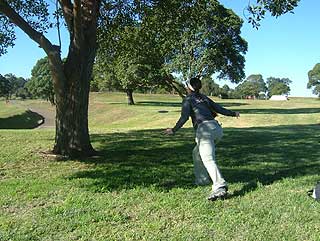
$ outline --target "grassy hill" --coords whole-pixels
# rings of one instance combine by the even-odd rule
[[[93,93],[90,98],[89,123],[93,146],[103,154],[99,157],[73,160],[63,159],[58,160],[42,153],[52,147],[54,140],[54,128],[28,129],[35,127],[24,123],[38,123],[40,116],[27,114],[29,109],[43,111],[51,119],[54,115],[53,109],[47,102],[32,100],[7,104],[0,102],[0,208],[0,240],[319,240],[319,204],[305,194],[320,178],[320,150],[319,146],[320,128],[320,101],[316,99],[294,98],[286,102],[255,100],[215,100],[230,109],[239,111],[242,115],[239,119],[221,116],[217,117],[224,127],[224,137],[217,147],[217,160],[229,185],[230,195],[225,201],[207,202],[210,186],[198,187],[193,185],[193,166],[191,153],[194,143],[190,120],[173,138],[161,134],[163,129],[174,125],[179,116],[181,99],[177,96],[163,95],[135,95],[136,106],[127,106],[124,93]]]

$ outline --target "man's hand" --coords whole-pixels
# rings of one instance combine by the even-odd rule
[[[168,128],[162,132],[165,134],[168,135],[173,135],[174,133],[172,129],[173,128]]]

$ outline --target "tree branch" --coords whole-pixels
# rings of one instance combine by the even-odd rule
[[[85,34],[91,36],[89,39],[94,39],[94,42],[96,42],[96,38],[92,38],[91,34],[92,35],[96,36],[97,22],[97,20],[99,16],[99,10],[101,5],[101,1],[99,0],[89,0],[91,1],[87,1],[85,5],[83,7],[83,13],[82,11],[84,21],[86,22],[84,23],[85,29]]]
[[[91,0],[90,0],[83,2],[81,6],[82,12],[82,26],[88,34],[88,30],[91,29],[96,29],[97,25],[97,19],[99,14],[100,4],[101,6],[101,1]]]
[[[102,0],[95,0],[94,2],[95,16],[97,19],[99,16],[99,12],[100,14],[99,10],[101,5]]]
[[[84,36],[83,35],[82,18],[83,12],[82,14],[82,9],[81,0],[76,0],[74,1],[73,14],[74,18],[73,21],[74,37],[73,42],[74,40],[74,44],[79,50],[81,47],[81,43],[83,43]]]
[[[59,3],[63,12],[64,18],[71,36],[72,36],[73,30],[73,5],[71,1],[72,0],[59,0]]]
[[[172,76],[167,76],[163,78],[164,83],[168,86],[175,90],[179,95],[182,98],[186,97],[185,96],[185,94],[177,88],[174,84],[174,83],[179,84],[175,82],[171,77]]]
[[[0,12],[2,13],[9,18],[11,22],[12,22],[16,25],[22,30],[43,49],[47,54],[48,55],[53,51],[57,51],[57,47],[52,44],[51,43],[43,34],[37,31],[28,24],[14,9],[10,7],[6,1],[2,0],[0,0]]]

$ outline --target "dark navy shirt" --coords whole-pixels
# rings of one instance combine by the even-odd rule
[[[216,103],[206,96],[202,94],[193,92],[186,96],[182,103],[181,115],[178,121],[173,129],[173,133],[174,132],[178,131],[186,122],[191,115],[193,126],[196,130],[198,125],[204,121],[214,120],[215,116],[214,112],[219,113],[223,115],[230,116],[236,116],[236,113],[230,110],[225,109],[220,105]]]

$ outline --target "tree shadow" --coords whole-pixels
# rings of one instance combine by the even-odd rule
[[[241,109],[241,113],[244,114],[307,114],[320,113],[320,108],[301,108],[283,109],[278,109],[273,108],[269,109]]]
[[[138,101],[137,100],[136,105],[143,106],[154,106],[159,107],[157,106],[162,107],[181,107],[182,99],[181,102],[172,102],[156,101]]]
[[[169,107],[181,107],[181,102],[168,102],[150,101],[137,101],[136,103],[137,105],[146,106],[152,106]],[[232,103],[227,102],[223,103],[217,102],[218,103],[225,107],[239,106],[243,105],[247,105],[249,104],[243,103]]]
[[[39,126],[44,123],[44,117],[37,113],[30,110],[27,110],[21,114],[12,116],[5,118],[0,118],[0,129],[33,129]]]
[[[244,103],[232,102],[222,102],[216,101],[216,102],[224,107],[229,107],[240,106],[249,105],[248,103]]]
[[[159,129],[155,130],[151,130],[131,131],[126,133],[96,134],[91,136],[92,142],[101,154],[97,157],[83,159],[79,161],[94,164],[95,168],[79,172],[72,176],[71,179],[86,178],[94,180],[92,184],[87,188],[97,191],[128,189],[134,188],[138,186],[154,186],[166,190],[176,187],[191,187],[193,178],[192,167],[192,158],[189,154],[193,147],[192,141],[186,141],[193,139],[193,133],[191,129],[185,131],[180,135],[173,137],[166,136],[162,134],[162,130]]]
[[[177,135],[169,137],[162,135],[160,130],[147,130],[131,131],[124,133],[96,134],[92,135],[92,141],[96,148],[100,150],[100,156],[93,158],[86,158],[79,161],[93,164],[92,168],[78,172],[69,178],[73,180],[88,179],[92,181],[86,183],[86,188],[98,192],[153,186],[163,191],[167,191],[173,188],[192,188],[194,179],[193,172],[192,149],[194,145],[193,138],[193,129],[182,129]],[[311,175],[320,173],[319,146],[320,125],[291,125],[287,126],[244,128],[240,129],[226,128],[224,138],[217,146],[217,160],[223,174],[229,183],[244,183],[243,187],[239,190],[234,190],[232,196],[241,196],[250,191],[256,189],[258,182],[267,185],[283,178]]]
[[[313,125],[295,125],[236,129],[228,129],[225,133],[224,139],[222,143],[218,148],[218,153],[221,153],[218,158],[222,166],[222,171],[229,183],[233,183],[240,182],[245,183],[241,190],[237,190],[232,194],[235,196],[240,196],[257,188],[258,184],[268,185],[278,180],[285,178],[292,178],[307,175],[318,175],[320,172],[320,162],[319,158],[320,153],[319,144],[319,137],[320,125],[315,124]]]

